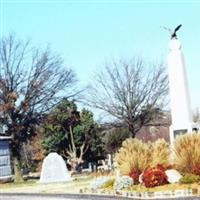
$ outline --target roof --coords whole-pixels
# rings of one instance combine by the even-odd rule
[[[0,140],[9,140],[13,137],[10,136],[0,136]]]

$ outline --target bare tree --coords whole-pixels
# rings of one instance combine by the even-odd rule
[[[51,53],[49,49],[42,51],[38,49],[31,48],[29,42],[18,41],[12,34],[9,37],[1,39],[0,44],[0,116],[1,122],[7,129],[6,134],[9,134],[12,138],[12,153],[14,160],[15,178],[21,178],[19,173],[20,165],[20,148],[23,142],[25,142],[34,135],[36,126],[39,124],[43,114],[51,109],[61,100],[61,96],[65,95],[65,97],[72,97],[75,93],[70,92],[76,81],[74,72],[72,70],[64,68],[62,59],[54,53]]]
[[[166,95],[168,91],[168,81],[166,73],[164,68],[161,64],[157,66],[149,64],[144,63],[142,59],[134,59],[128,62],[122,61],[118,62],[114,62],[110,65],[105,67],[103,71],[97,73],[94,81],[88,93],[87,98],[87,104],[94,107],[105,111],[116,119],[126,124],[133,138],[135,134],[139,131],[142,126],[146,125],[161,114],[161,109],[165,101]]]
[[[76,146],[75,143],[74,138],[74,134],[71,126],[69,127],[70,137],[70,141],[68,146],[64,151],[63,149],[62,156],[65,157],[67,159],[68,163],[71,167],[72,171],[74,172],[76,171],[76,167],[82,163],[83,163],[83,157],[87,150],[88,150],[89,146],[87,143],[86,139],[82,142],[81,146]],[[79,150],[79,155],[78,153]]]

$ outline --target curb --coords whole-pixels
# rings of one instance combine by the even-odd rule
[[[105,191],[99,191],[98,193],[78,194],[54,194],[28,193],[1,193],[0,191],[0,197],[7,196],[28,196],[47,197],[68,198],[81,199],[100,200],[113,200],[115,199],[120,200],[141,199],[139,200],[154,199],[160,200],[169,199],[200,199],[200,196],[191,194],[192,193],[186,193],[187,190],[176,190],[172,197],[172,193],[171,191],[161,192],[133,192],[115,191],[106,193]]]
[[[184,189],[176,190],[170,191],[172,190],[167,191],[157,192],[149,192],[125,191],[117,191],[101,189],[102,190],[92,190],[88,192],[89,194],[91,193],[95,195],[97,194],[100,195],[114,196],[121,197],[119,196],[123,197],[139,199],[170,199],[181,198],[190,197],[195,198],[199,197],[200,199],[200,189]],[[86,192],[85,192],[86,195],[88,193]],[[84,194],[84,192],[82,193]]]

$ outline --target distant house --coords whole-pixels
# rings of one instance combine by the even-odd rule
[[[140,131],[136,134],[136,138],[137,138],[145,142],[151,141],[152,142],[157,140],[158,139],[162,139],[160,138],[167,140],[165,141],[169,142],[169,125],[164,126],[160,125],[162,126],[157,125],[155,126],[151,125],[153,126],[146,126],[142,127]]]
[[[11,179],[12,175],[11,166],[10,154],[10,150],[9,145],[10,137],[6,136],[0,136],[0,182],[5,181]]]
[[[169,115],[166,115],[166,117],[161,118],[158,120],[152,122],[147,125],[142,127],[138,133],[136,134],[136,138],[140,139],[146,142],[151,141],[156,141],[158,139],[165,139],[168,143],[169,141],[169,127],[171,123],[171,119],[170,119]]]
[[[155,141],[160,138],[162,138],[169,142],[169,129],[171,122],[170,116],[167,112],[166,115],[149,123],[144,126],[136,133],[135,137],[145,142],[151,141],[151,142]],[[125,126],[121,123],[106,123],[101,126],[102,132],[104,132],[105,133],[113,130]]]

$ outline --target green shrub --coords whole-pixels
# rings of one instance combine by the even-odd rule
[[[131,177],[127,176],[120,176],[122,177],[118,177],[115,181],[114,186],[113,186],[115,190],[120,190],[126,188],[127,188],[133,185],[133,179]]]
[[[90,187],[92,189],[96,189],[94,190],[101,188],[103,188],[106,183],[113,179],[114,178],[112,178],[108,176],[102,176],[100,177],[99,177],[95,180],[91,182]]]
[[[105,182],[102,186],[102,188],[109,189],[109,188],[113,188],[113,186],[115,181],[114,177],[113,179],[111,179]]]
[[[181,178],[179,182],[185,184],[187,184],[196,183],[200,181],[200,176],[192,174],[187,174],[185,175]]]

